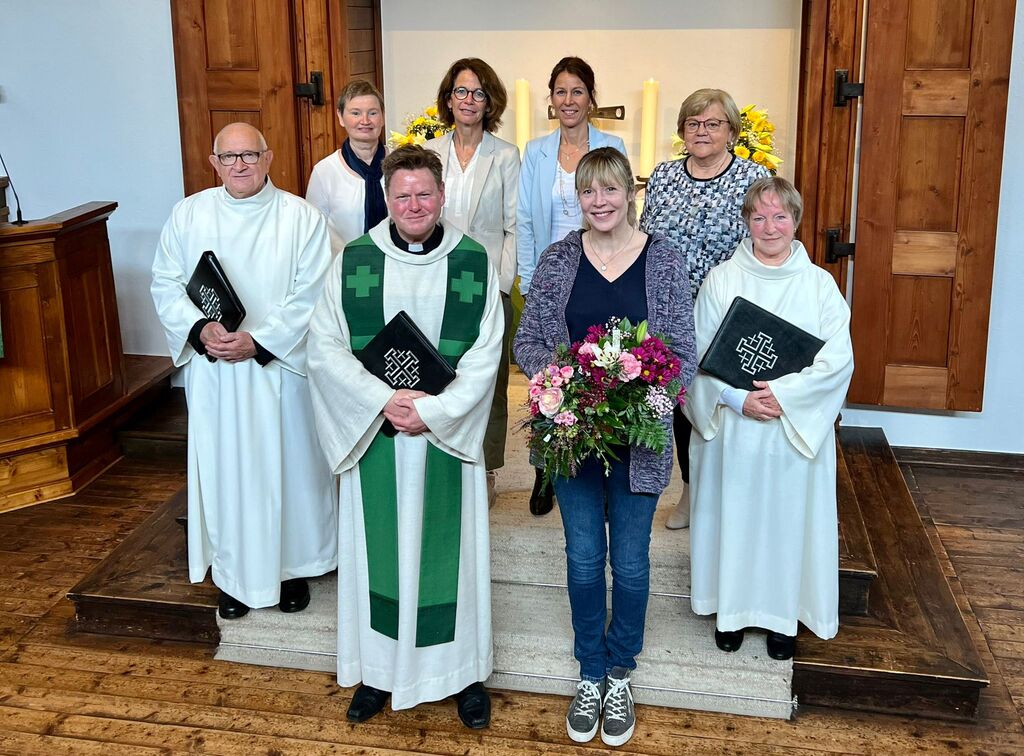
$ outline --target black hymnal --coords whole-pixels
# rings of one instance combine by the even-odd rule
[[[740,297],[735,297],[699,366],[702,370],[737,388],[753,390],[752,380],[766,381],[799,371],[813,363],[814,358],[825,342],[772,313]]]
[[[395,389],[408,389],[421,391],[433,395],[439,394],[456,376],[455,370],[423,334],[405,311],[399,311],[356,356],[369,372]],[[390,421],[385,420],[382,432],[392,437],[396,432]]]
[[[245,309],[233,288],[214,252],[208,250],[203,253],[186,287],[186,292],[193,303],[211,320],[220,322],[227,331],[235,331],[244,319],[246,313]]]

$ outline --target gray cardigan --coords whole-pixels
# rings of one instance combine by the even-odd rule
[[[565,316],[566,307],[575,280],[583,251],[580,231],[574,231],[545,250],[539,261],[514,342],[514,352],[517,363],[527,376],[531,376],[549,364],[558,345],[570,343]],[[692,303],[686,264],[681,252],[663,235],[654,233],[647,253],[646,284],[649,329],[651,333],[662,334],[671,340],[670,347],[681,361],[681,377],[685,385],[689,385],[696,370],[696,352]],[[669,483],[672,465],[671,415],[665,421],[668,437],[666,449],[659,455],[643,447],[632,447],[630,459],[630,488],[635,493],[660,494]]]

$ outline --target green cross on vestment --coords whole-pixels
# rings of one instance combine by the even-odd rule
[[[473,272],[464,269],[459,279],[453,279],[450,284],[451,290],[458,294],[460,302],[470,304],[472,303],[476,296],[482,295],[484,290],[483,283],[476,281]]]
[[[367,265],[359,265],[356,269],[355,273],[346,277],[346,287],[354,289],[356,297],[360,298],[364,298],[369,296],[372,289],[380,286],[380,275],[373,273],[371,267]]]

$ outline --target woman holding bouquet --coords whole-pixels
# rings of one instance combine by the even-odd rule
[[[681,249],[687,260],[691,293],[694,300],[705,277],[714,266],[730,257],[747,232],[739,215],[745,191],[756,179],[769,175],[765,168],[733,153],[741,126],[740,110],[728,92],[717,89],[699,89],[688,96],[681,105],[677,120],[677,133],[684,143],[687,155],[686,159],[662,162],[654,169],[646,187],[640,227],[647,233],[661,231]],[[678,409],[674,419],[674,431],[681,474],[685,485],[678,503],[665,522],[668,529],[680,529],[689,526],[690,515],[688,446],[692,426]]]
[[[699,351],[707,350],[733,300],[739,295],[826,342],[809,367],[767,382],[754,381],[750,391],[733,387],[703,372],[693,382],[685,410],[694,427],[691,445],[693,480],[691,551],[691,605],[696,614],[717,614],[715,638],[720,649],[731,652],[740,648],[746,627],[767,629],[767,652],[776,660],[793,657],[798,621],[824,640],[838,632],[838,557],[834,423],[845,398],[853,368],[849,306],[830,275],[811,262],[802,244],[793,238],[802,213],[802,199],[790,182],[773,176],[757,180],[746,193],[741,214],[750,232],[729,260],[710,271],[697,299],[695,318]]]
[[[649,588],[649,549],[651,525],[658,497],[668,483],[672,465],[670,426],[674,394],[666,405],[658,429],[665,441],[661,452],[639,445],[616,447],[607,474],[603,462],[593,455],[581,462],[571,477],[553,477],[566,538],[568,589],[581,680],[567,715],[567,731],[572,740],[583,743],[595,736],[603,708],[602,741],[619,746],[631,737],[636,720],[628,681],[642,647]],[[592,149],[576,167],[575,185],[586,231],[572,231],[546,249],[538,263],[514,345],[516,360],[528,376],[545,370],[567,344],[592,339],[611,318],[626,319],[635,324],[648,323],[649,334],[659,334],[668,344],[663,362],[684,385],[692,378],[696,366],[691,301],[683,256],[662,234],[645,234],[636,227],[633,179],[628,160],[614,147]],[[607,624],[605,569],[609,554],[612,571],[611,622]],[[622,381],[638,377],[632,356],[622,358]],[[566,368],[554,381],[575,380]],[[576,422],[559,412],[557,422]],[[545,409],[555,415],[557,406]]]
[[[531,140],[525,148],[519,184],[516,217],[516,238],[520,292],[528,297],[540,256],[549,245],[562,239],[569,233],[581,227],[581,210],[575,190],[575,177],[578,164],[589,151],[603,147],[613,147],[625,156],[625,147],[621,138],[603,132],[590,124],[590,117],[596,106],[595,75],[591,66],[581,58],[571,56],[561,59],[552,70],[548,82],[551,104],[560,126],[550,134]],[[542,516],[551,511],[553,504],[551,486],[544,484],[542,474],[538,469],[530,504],[531,513]]]

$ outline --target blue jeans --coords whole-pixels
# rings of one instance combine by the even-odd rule
[[[650,561],[649,551],[652,522],[658,499],[657,495],[631,493],[629,486],[629,461],[626,452],[621,462],[613,463],[610,475],[605,477],[602,463],[592,459],[583,464],[576,478],[555,478],[553,482],[566,538],[568,590],[575,638],[574,654],[580,665],[581,679],[600,682],[613,667],[636,668],[635,658],[642,650],[649,590]],[[609,552],[609,539],[612,574],[612,617],[606,632],[607,608],[605,568]],[[605,518],[606,499],[608,512],[607,532]]]

